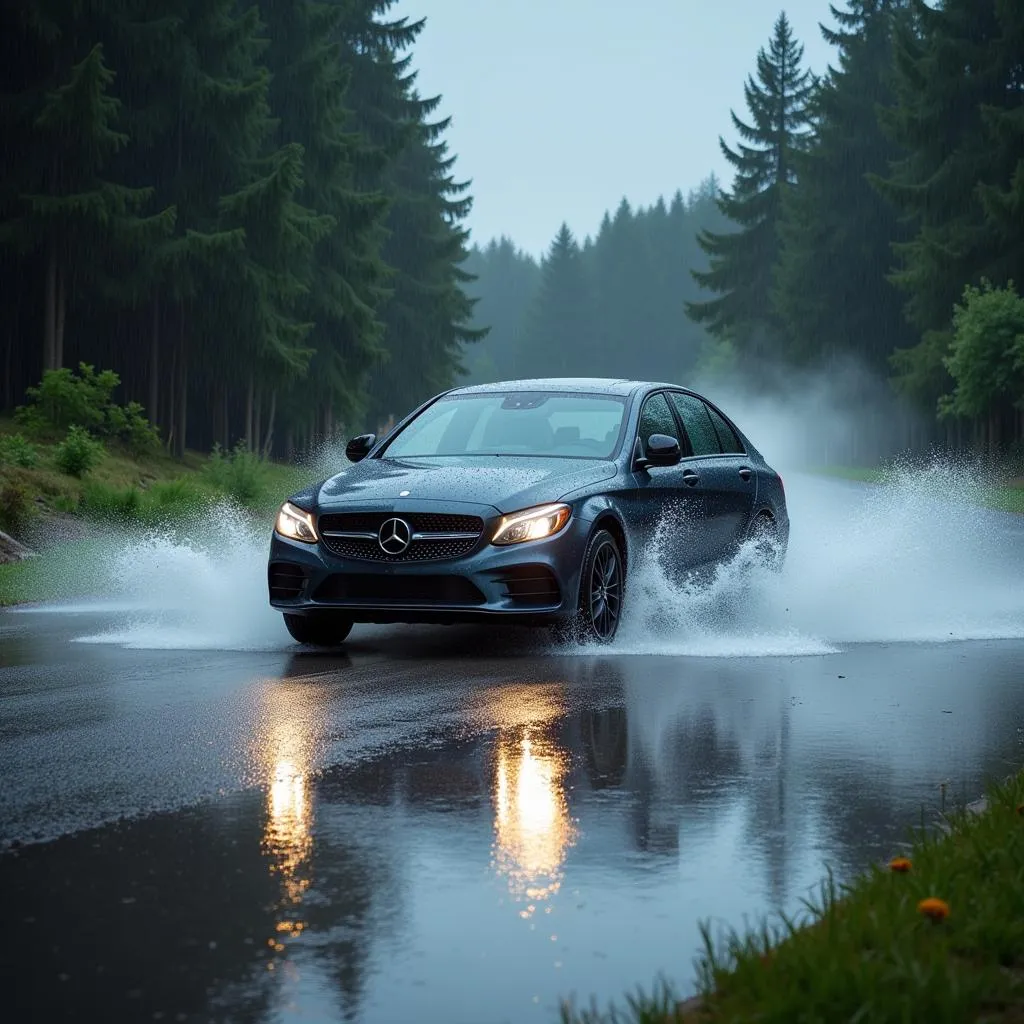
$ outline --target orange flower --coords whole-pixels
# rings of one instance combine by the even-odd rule
[[[949,916],[950,910],[949,906],[945,901],[932,897],[920,901],[917,908],[918,912],[932,920],[937,922],[943,920]]]
[[[910,871],[912,867],[912,861],[905,857],[896,857],[890,861],[889,867],[892,872],[899,873],[906,873]]]

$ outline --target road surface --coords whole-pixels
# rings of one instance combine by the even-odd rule
[[[113,603],[12,611],[0,616],[0,893],[7,918],[0,953],[14,980],[7,1003],[19,1020],[445,1022],[461,1024],[556,1020],[560,998],[607,1001],[665,975],[689,991],[701,920],[736,928],[764,913],[797,910],[831,868],[842,879],[898,851],[909,829],[1024,763],[1024,596],[1020,592],[1024,531],[1012,517],[949,513],[919,547],[908,524],[936,521],[919,496],[890,495],[884,507],[858,490],[795,482],[794,547],[786,579],[754,595],[723,581],[711,596],[668,594],[654,574],[633,577],[644,613],[612,650],[571,655],[527,634],[436,628],[361,628],[344,654],[304,653],[252,604],[261,642],[239,629],[237,609],[175,592],[135,614]]]

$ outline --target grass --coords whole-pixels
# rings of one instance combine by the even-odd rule
[[[919,1021],[934,1024],[1020,1024],[1024,1019],[1024,776],[1024,772],[1004,784],[991,786],[983,813],[956,812],[947,819],[949,834],[919,831],[907,854],[911,869],[904,873],[876,866],[849,887],[837,888],[830,879],[823,885],[821,901],[807,907],[809,920],[803,928],[790,919],[743,935],[733,933],[716,949],[705,928],[705,952],[698,965],[699,1004],[677,1002],[669,988],[630,1000],[625,1009],[576,1011],[566,1006],[562,1021],[570,1024],[734,1024],[757,1021],[761,1024],[838,1021],[866,1024],[904,1024]],[[949,915],[934,920],[925,915],[926,900],[939,900]]]
[[[216,502],[228,501],[255,517],[269,517],[285,496],[311,482],[315,470],[264,461],[241,450],[204,456],[190,451],[181,461],[161,451],[139,458],[109,445],[95,466],[80,478],[59,470],[56,444],[34,442],[27,453],[23,445],[9,443],[16,433],[13,423],[0,421],[0,528],[27,542],[49,520],[59,525],[45,532],[53,535],[65,532],[61,515],[95,524],[147,527],[167,527],[186,523]],[[60,567],[67,564],[68,540],[60,539],[61,559],[42,557],[0,567],[0,605],[80,596],[73,580],[63,578]]]
[[[1024,514],[1024,480],[1013,480],[998,486],[986,488],[981,495],[979,503],[984,507],[1020,514]],[[815,468],[810,471],[817,475],[867,483],[884,483],[889,477],[889,471],[883,467],[828,466]]]

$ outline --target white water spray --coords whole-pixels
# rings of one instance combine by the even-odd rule
[[[1012,515],[979,508],[985,484],[976,469],[955,460],[937,460],[925,469],[895,468],[881,485],[858,485],[799,475],[786,478],[792,530],[786,569],[778,575],[755,564],[749,544],[706,585],[680,586],[669,579],[657,548],[637,562],[628,592],[631,604],[615,647],[632,653],[725,656],[811,655],[834,652],[838,645],[861,642],[931,642],[1024,637],[1024,524]]]
[[[1024,637],[1024,526],[1017,517],[977,507],[985,482],[974,466],[939,459],[928,468],[895,470],[883,485],[859,485],[787,473],[787,494],[792,527],[788,561],[781,576],[751,564],[752,552],[746,549],[707,584],[682,585],[665,574],[656,549],[632,566],[626,616],[612,650],[616,652],[717,657],[821,655],[854,642],[920,642]],[[188,528],[162,532],[110,532],[99,539],[84,560],[77,554],[62,567],[66,577],[87,575],[98,601],[80,602],[63,610],[108,612],[117,620],[111,628],[78,638],[82,642],[155,649],[281,650],[291,645],[279,614],[267,605],[266,568],[270,526],[225,503],[198,511]]]

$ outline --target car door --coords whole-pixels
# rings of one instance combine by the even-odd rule
[[[699,479],[695,486],[700,488],[704,497],[708,545],[711,551],[710,559],[724,559],[731,556],[745,537],[756,498],[757,477],[734,431],[719,413],[697,396],[681,392],[671,392],[669,398],[683,425],[691,454],[683,464],[697,474]]]
[[[678,465],[634,468],[633,524],[645,549],[654,551],[664,564],[683,569],[699,566],[709,558],[703,522],[705,515],[703,490],[696,484],[692,467],[682,460]],[[678,440],[683,454],[687,454],[686,442],[669,404],[667,392],[656,392],[646,397],[640,413],[634,445],[638,455],[645,455],[649,438],[654,434],[663,434]]]

